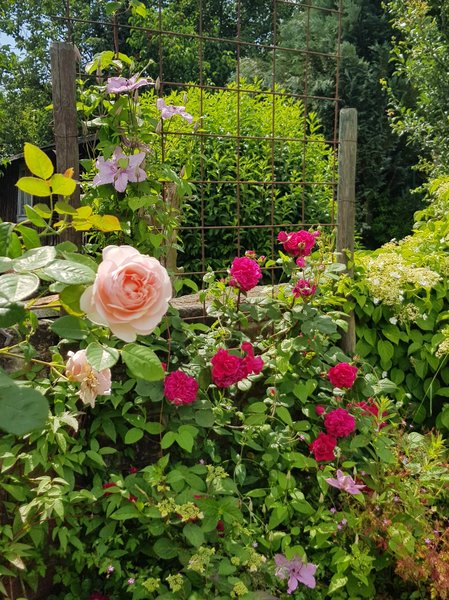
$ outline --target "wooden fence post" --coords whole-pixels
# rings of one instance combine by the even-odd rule
[[[357,136],[357,109],[347,108],[340,111],[338,166],[338,186],[337,197],[338,207],[336,252],[337,250],[337,261],[348,266],[348,259],[352,260],[354,249],[355,212],[355,188],[356,166]],[[354,354],[356,341],[355,330],[355,318],[352,312],[348,317],[348,331],[343,333],[341,341],[341,347],[349,355]],[[351,276],[354,272],[350,266],[347,271]]]
[[[71,166],[74,170],[74,179],[79,180],[79,153],[78,130],[76,103],[76,65],[79,54],[75,46],[68,42],[56,42],[51,45],[52,98],[53,102],[54,129],[56,153],[57,171],[63,173]],[[69,240],[81,248],[82,233],[69,229],[61,233],[61,240]],[[80,206],[80,192],[78,184],[76,189],[70,200],[71,205],[76,208]]]

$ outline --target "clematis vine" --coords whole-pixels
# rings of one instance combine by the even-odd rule
[[[162,97],[157,100],[157,107],[161,112],[161,118],[164,120],[172,117],[176,115],[180,116],[186,120],[189,124],[192,123],[193,119],[192,115],[185,111],[185,106],[179,106],[167,105]]]
[[[294,592],[300,583],[312,589],[316,587],[315,574],[317,566],[312,563],[303,563],[299,556],[295,555],[293,559],[289,560],[281,554],[275,554],[275,561],[276,567],[275,575],[281,579],[288,579],[288,584],[287,593],[290,594]]]
[[[362,484],[357,484],[354,480],[350,475],[345,475],[341,470],[337,470],[336,474],[336,478],[326,478],[325,480],[329,485],[346,492],[350,494],[356,495],[361,493],[362,488],[367,487]]]
[[[139,79],[137,75],[133,75],[131,78],[127,79],[123,77],[110,77],[107,82],[106,91],[111,94],[117,94],[130,92],[135,90],[143,86],[152,85],[151,81],[147,79]]]
[[[118,192],[124,192],[129,182],[139,182],[144,181],[147,177],[146,172],[140,167],[145,157],[145,153],[141,152],[131,155],[125,155],[121,147],[117,147],[114,152],[110,160],[106,160],[101,155],[97,160],[96,165],[98,172],[91,183],[95,186],[103,185],[112,183]]]

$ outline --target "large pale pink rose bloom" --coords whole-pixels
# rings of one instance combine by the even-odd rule
[[[91,366],[87,361],[86,350],[80,350],[75,353],[71,351],[67,352],[69,358],[66,364],[66,374],[68,378],[73,381],[80,382],[80,390],[78,393],[83,403],[95,407],[95,400],[98,395],[111,395],[111,372],[109,368],[98,371]]]
[[[125,342],[133,342],[138,335],[146,335],[152,332],[161,321],[168,308],[172,295],[172,287],[167,271],[155,258],[140,254],[137,250],[130,246],[108,246],[103,251],[103,261],[99,266],[94,284],[85,290],[80,299],[81,308],[92,322],[109,327],[114,335]]]

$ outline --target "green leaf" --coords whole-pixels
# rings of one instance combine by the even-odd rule
[[[0,428],[7,432],[17,435],[23,435],[37,429],[43,428],[47,420],[49,409],[47,400],[40,392],[34,389],[19,385],[14,381],[1,372],[0,377]]]
[[[5,307],[0,307],[0,327],[3,328],[10,327],[24,320],[27,314],[23,306],[18,304],[12,303]]]
[[[47,182],[41,179],[34,177],[22,177],[17,181],[16,185],[19,189],[28,194],[32,196],[43,197],[47,197],[51,195],[51,191],[49,186]]]
[[[68,203],[69,202],[63,201],[57,201],[55,205],[55,211],[59,214],[76,214],[77,210]]]
[[[83,314],[83,312],[80,307],[80,298],[84,291],[85,287],[81,285],[69,285],[64,288],[60,293],[59,297],[62,304],[67,312],[76,316]]]
[[[293,390],[294,395],[304,404],[314,391],[317,386],[317,381],[310,379],[306,381],[301,381],[300,383],[296,384]]]
[[[168,448],[176,441],[176,437],[177,437],[176,433],[172,431],[167,431],[164,435],[161,441],[161,448],[164,449]]]
[[[46,180],[50,178],[54,172],[54,167],[50,158],[38,147],[30,143],[25,143],[24,150],[24,154],[25,162],[29,170],[33,175]]]
[[[24,253],[21,257],[14,260],[13,265],[14,270],[18,272],[27,272],[39,269],[50,263],[56,256],[56,249],[52,246],[45,246],[32,249]]]
[[[102,345],[97,342],[93,342],[86,348],[86,357],[91,366],[98,371],[112,367],[118,362],[119,356],[119,351],[114,348]]]
[[[275,529],[279,525],[287,519],[288,515],[288,510],[287,506],[283,505],[277,505],[271,513],[268,525],[268,529],[271,530]]]
[[[29,221],[34,225],[37,227],[41,228],[45,228],[47,227],[47,223],[34,209],[34,208],[28,205],[25,205],[25,212]]]
[[[293,421],[289,411],[286,407],[282,406],[278,406],[276,409],[276,415],[285,423],[290,426],[294,425],[293,424]]]
[[[189,432],[184,430],[182,431],[180,430],[176,435],[176,440],[179,446],[188,452],[191,453],[193,448],[194,440],[193,436]]]
[[[22,300],[30,296],[39,288],[40,282],[39,278],[34,274],[30,273],[24,274],[12,273],[8,273],[0,276],[0,295],[1,295],[7,298],[12,302]]]
[[[183,534],[193,547],[198,547],[204,543],[205,539],[204,533],[200,527],[191,523],[187,523],[183,529]]]
[[[57,195],[66,196],[71,196],[75,192],[76,188],[76,182],[71,178],[59,173],[55,173],[52,178],[50,182],[52,189],[53,194]]]
[[[69,284],[87,284],[92,283],[95,279],[95,272],[87,266],[79,263],[60,260],[55,260],[43,269],[43,273],[56,281]]]
[[[28,249],[37,248],[41,246],[40,238],[36,230],[21,224],[20,224],[15,227],[16,232],[19,232],[22,238],[24,246]]]
[[[138,442],[143,437],[144,433],[142,429],[134,428],[130,428],[132,429],[128,430],[125,436],[124,441],[125,444],[133,444]]]
[[[391,342],[383,340],[379,340],[377,346],[378,351],[382,362],[386,363],[391,360],[394,354],[394,348]]]
[[[134,518],[140,518],[141,514],[132,502],[129,506],[125,506],[120,508],[116,511],[111,514],[109,518],[116,520],[122,521]]]
[[[14,227],[14,224],[6,222],[0,224],[0,256],[7,256],[10,243],[11,239],[11,235]]]
[[[55,332],[59,337],[63,338],[80,340],[88,336],[89,330],[85,320],[71,315],[65,315],[54,321],[51,325],[51,330]]]
[[[164,379],[165,374],[160,361],[154,351],[147,347],[132,343],[124,346],[122,350],[122,359],[129,369],[134,377],[148,381],[158,381]]]
[[[153,548],[154,552],[161,558],[165,559],[169,559],[177,557],[179,550],[173,540],[166,538],[160,538],[154,543]]]

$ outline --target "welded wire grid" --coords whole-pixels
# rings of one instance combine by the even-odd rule
[[[253,0],[231,0],[223,3],[235,18],[235,29],[225,37],[207,34],[204,24],[215,16],[208,13],[207,0],[198,0],[197,32],[176,31],[165,19],[166,3],[162,0],[145,4],[157,12],[157,21],[153,19],[151,27],[118,22],[116,17],[110,18],[111,38],[116,52],[120,51],[120,39],[136,31],[143,33],[149,45],[157,43],[157,71],[160,83],[158,94],[165,97],[172,90],[185,90],[187,97],[197,89],[199,97],[200,126],[192,130],[163,126],[161,133],[162,157],[171,136],[192,137],[199,146],[199,162],[191,180],[195,191],[189,205],[194,208],[195,222],[184,222],[178,233],[186,248],[186,254],[198,253],[195,260],[181,270],[186,275],[200,278],[211,264],[218,273],[229,267],[229,257],[212,257],[218,242],[225,242],[234,256],[243,256],[246,250],[260,251],[252,245],[256,232],[263,231],[269,239],[267,258],[276,258],[279,247],[277,236],[280,230],[292,231],[319,227],[322,232],[332,234],[336,229],[335,214],[337,163],[340,48],[343,0],[320,0],[318,5],[300,0],[266,0],[266,15],[271,14],[271,30],[265,32],[261,39],[248,39],[247,32],[242,31],[242,12],[249,14]],[[229,110],[235,110],[235,131],[208,131],[207,110],[207,97],[225,91],[230,95]],[[260,135],[248,133],[243,123],[242,107],[245,98],[255,96],[271,105],[270,130]],[[188,80],[173,81],[166,75],[172,55],[165,51],[174,40],[191,52],[192,46],[198,54],[196,73],[188,72]],[[277,125],[280,99],[290,99],[302,104],[304,115],[302,131],[291,135],[288,130],[280,132]],[[232,77],[233,86],[213,81],[207,71],[211,56],[222,51],[235,58],[235,72]],[[269,160],[269,170],[261,177],[253,176],[244,163],[246,148],[261,145]],[[311,36],[311,25],[319,15],[333,19],[335,35],[331,48],[316,46],[316,34]],[[265,77],[257,94],[242,75],[242,60],[264,58]],[[329,167],[321,178],[311,177],[308,161],[312,144],[329,147]],[[207,153],[211,151],[220,154],[220,148],[229,152],[230,145],[235,155],[235,161],[224,177],[214,176],[209,167]],[[299,14],[303,30],[297,33],[295,45],[283,45],[278,32],[286,17]],[[308,205],[314,197],[329,198],[329,218],[320,223],[311,219]],[[278,65],[282,65],[285,80],[285,62],[296,63],[295,75],[301,87],[282,89],[278,84]],[[311,77],[315,72],[314,63],[326,64],[327,76],[334,74],[324,93],[317,92]],[[299,149],[293,176],[288,172],[278,177],[286,145]],[[324,137],[310,136],[310,118],[324,106],[328,124],[324,129]],[[222,193],[234,197],[227,219],[210,204]],[[280,201],[286,194],[294,198],[293,217],[283,222],[279,211]],[[245,200],[249,193],[259,198],[259,209],[249,217]],[[68,8],[69,33],[82,20],[71,16]],[[184,255],[179,253],[177,265],[183,267]],[[271,269],[273,282],[276,277],[275,266]],[[213,221],[216,213],[221,217],[219,222]]]

